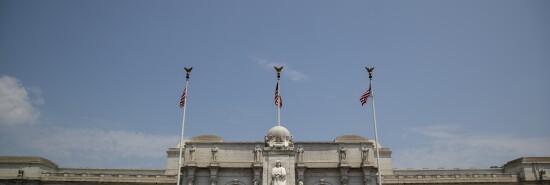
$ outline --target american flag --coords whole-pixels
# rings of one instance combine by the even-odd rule
[[[361,95],[360,100],[363,107],[364,105],[367,101],[368,97],[370,97],[372,95],[371,92],[371,87],[369,87],[369,90],[365,92],[365,93]]]
[[[183,108],[185,106],[186,96],[186,88],[185,88],[181,96],[180,104],[180,108]]]
[[[275,93],[275,98],[274,96],[275,104],[275,105],[279,107],[280,109],[282,106],[282,100],[279,93],[279,82],[277,82]]]

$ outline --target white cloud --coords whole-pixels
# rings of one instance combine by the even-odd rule
[[[0,132],[0,140],[5,140],[0,143],[0,147],[10,151],[0,151],[0,155],[38,155],[49,159],[57,163],[63,167],[84,167],[107,168],[128,168],[137,167],[141,168],[146,167],[163,168],[166,160],[166,150],[170,147],[174,147],[179,143],[180,139],[178,135],[158,135],[125,130],[110,130],[91,128],[64,128],[54,127],[50,128],[38,127],[29,127],[25,128],[19,127],[6,127],[6,129]]]
[[[32,105],[42,104],[45,102],[40,96],[40,90],[36,88],[31,88],[27,89],[15,78],[4,75],[0,79],[0,124],[7,125],[13,125],[33,123],[33,122],[37,121],[40,116],[40,112]],[[34,95],[35,97],[32,101],[29,95]],[[31,94],[26,90],[30,90]]]
[[[125,157],[165,157],[165,150],[170,146],[177,144],[179,140],[179,137],[170,136],[154,135],[143,133],[123,130],[119,131],[113,131],[97,129],[81,128],[77,129],[59,128],[50,131],[37,140],[32,140],[29,144],[31,148],[42,151],[46,154],[60,156],[71,157],[105,158],[114,156]]]
[[[272,62],[266,59],[256,59],[260,65],[264,66],[265,68],[270,70],[274,70],[273,66],[284,66],[283,72],[280,74],[283,76],[287,76],[293,81],[301,81],[310,80],[310,77],[303,73],[292,68],[287,64],[286,63]]]
[[[494,135],[457,134],[456,132],[460,127],[453,125],[442,125],[444,126],[421,127],[410,128],[405,132],[410,136],[422,136],[429,141],[422,146],[415,148],[406,148],[395,151],[392,157],[394,161],[394,167],[411,167],[418,168],[425,167],[434,168],[443,167],[447,168],[452,167],[468,168],[469,167],[486,168],[492,166],[500,166],[509,161],[520,157],[533,156],[546,156],[550,155],[550,137],[525,137],[505,135],[500,134]]]

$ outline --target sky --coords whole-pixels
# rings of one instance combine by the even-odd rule
[[[43,156],[64,167],[113,168],[166,168],[166,149],[179,143],[182,117],[179,101],[185,82],[184,66],[193,66],[189,84],[184,138],[207,134],[219,135],[226,141],[262,141],[267,131],[277,123],[277,110],[273,99],[276,80],[274,65],[284,65],[280,88],[284,106],[281,111],[281,124],[289,129],[295,141],[332,141],[340,135],[351,134],[374,139],[371,103],[362,107],[358,97],[368,89],[369,81],[365,66],[375,66],[373,84],[379,140],[382,146],[392,149],[392,165],[397,168],[485,168],[502,165],[508,161],[525,156],[550,156],[550,64],[550,1],[517,1],[501,0],[465,1],[409,0],[367,1],[292,0],[270,1],[236,0],[230,1],[199,1],[167,0],[159,1],[125,0],[112,1],[70,0],[39,1],[29,0],[0,0],[0,155]]]

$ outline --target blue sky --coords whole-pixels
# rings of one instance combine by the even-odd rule
[[[284,65],[281,86],[283,100],[282,125],[290,129],[296,141],[331,141],[339,135],[352,133],[374,139],[370,106],[361,107],[359,97],[368,87],[368,76],[363,66],[375,66],[374,87],[380,142],[393,150],[393,167],[476,167],[481,168],[498,165],[522,156],[550,156],[550,72],[550,1],[477,1],[206,1],[7,1],[0,2],[0,155],[28,155],[43,156],[65,167],[165,168],[165,149],[178,143],[182,111],[178,106],[184,83],[184,66],[193,66],[189,90],[185,136],[191,137],[203,134],[216,134],[228,141],[261,141],[266,131],[277,123],[273,96],[276,78],[272,65]]]

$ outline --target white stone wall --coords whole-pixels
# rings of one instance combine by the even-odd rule
[[[294,148],[280,149],[273,149],[265,146],[264,142],[229,142],[191,141],[187,142],[184,152],[184,167],[191,165],[194,171],[195,184],[210,182],[210,167],[214,166],[218,167],[217,179],[219,184],[235,183],[253,184],[254,176],[254,171],[252,167],[255,163],[254,158],[254,150],[258,145],[263,150],[261,162],[255,164],[260,166],[262,184],[267,185],[271,182],[271,170],[275,165],[275,161],[280,160],[287,173],[287,185],[293,185],[297,184],[298,174],[295,168],[298,163],[305,167],[304,178],[307,184],[319,184],[322,178],[324,184],[340,184],[342,177],[342,173],[340,166],[348,170],[345,175],[350,185],[358,183],[364,184],[365,174],[361,168],[370,168],[370,171],[366,174],[370,177],[376,166],[374,142],[366,140],[354,140],[351,142],[345,142],[341,141],[335,142],[294,142]],[[172,148],[166,153],[168,154],[166,174],[177,174],[177,163],[179,155],[179,148]],[[391,150],[382,147],[380,160],[384,176],[393,174],[391,163]],[[368,162],[363,162],[361,156],[361,149],[364,145],[369,148],[368,157]],[[303,161],[298,161],[298,154],[297,150],[300,146],[304,149],[303,156]],[[212,147],[218,147],[218,153],[217,161],[213,161]],[[346,157],[345,161],[341,161],[341,147],[346,147]],[[193,147],[195,148],[194,159],[191,159],[189,151]],[[184,174],[184,182],[187,182],[189,174]]]

